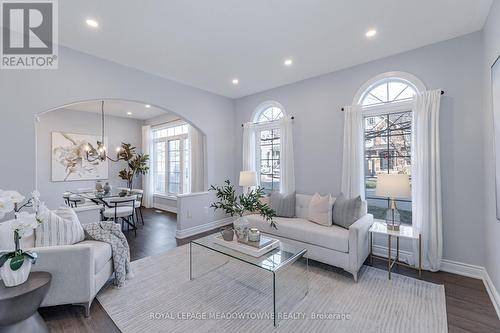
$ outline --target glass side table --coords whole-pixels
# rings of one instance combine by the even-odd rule
[[[372,263],[374,257],[378,259],[385,260],[388,262],[388,278],[391,279],[391,271],[394,265],[395,265],[419,269],[418,270],[419,277],[421,277],[422,265],[422,238],[420,233],[415,230],[411,225],[401,225],[399,231],[388,230],[385,224],[386,223],[375,221],[369,230],[370,236],[370,260]],[[411,266],[399,260],[400,248],[400,238],[404,238],[418,241],[419,256],[418,261],[418,267]],[[387,240],[388,254],[387,258],[377,256],[373,254],[373,234],[387,235]],[[396,238],[396,255],[394,259],[392,257],[392,237]]]

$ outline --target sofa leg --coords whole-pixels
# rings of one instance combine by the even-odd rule
[[[84,314],[85,318],[89,318],[90,316],[90,312],[91,302],[87,302],[89,303],[84,303],[74,304],[76,305],[83,306],[84,308]]]
[[[355,273],[352,273],[355,283],[359,282],[358,281],[358,272],[353,272]]]

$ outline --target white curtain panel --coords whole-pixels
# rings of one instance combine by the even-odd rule
[[[280,151],[280,163],[281,175],[280,192],[284,194],[290,194],[295,192],[295,182],[294,161],[293,138],[293,120],[287,118],[280,120],[280,140],[281,144]]]
[[[359,196],[364,200],[364,189],[363,182],[364,178],[363,149],[363,118],[361,106],[346,106],[344,109],[344,122],[343,151],[342,174],[342,179],[341,192],[348,198],[353,198]]]
[[[153,207],[153,189],[154,185],[153,178],[153,144],[151,132],[151,126],[147,125],[142,127],[142,154],[149,154],[149,172],[145,175],[142,176],[143,192],[143,203],[144,207],[149,208]]]
[[[252,123],[245,123],[243,127],[243,166],[242,164],[243,170],[240,171],[256,171],[256,158],[255,154],[256,150],[256,138],[255,125]]]
[[[191,125],[189,125],[188,130],[188,136],[190,156],[190,192],[202,192],[205,190],[204,167],[204,137],[202,133]]]
[[[439,134],[439,115],[441,95],[441,89],[421,93],[415,96],[413,110],[412,181],[412,197],[413,225],[422,235],[422,264],[424,269],[436,271],[440,268],[442,256],[442,213],[441,190]],[[414,243],[413,260],[418,260],[418,244]]]

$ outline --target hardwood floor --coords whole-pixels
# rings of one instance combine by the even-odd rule
[[[447,316],[449,332],[455,333],[476,332],[500,332],[500,322],[498,318],[482,281],[444,272],[422,272],[422,279],[434,283],[443,284],[445,288],[447,311]],[[129,243],[131,254],[131,260],[136,260],[144,257],[161,253],[181,245],[188,243],[193,239],[211,233],[212,231],[179,241],[175,239],[176,223],[176,214],[150,209],[143,209],[145,224],[139,226],[136,238],[133,232],[126,233]],[[84,317],[82,307],[69,305],[43,308],[39,310],[51,332],[120,332],[98,301],[94,300],[89,318]],[[419,277],[415,270],[402,267],[394,267],[394,272],[413,277]],[[375,259],[372,266],[386,270],[386,262]],[[313,265],[318,265],[330,270],[345,274],[337,269],[314,261],[309,262]],[[367,265],[371,264],[367,261]]]

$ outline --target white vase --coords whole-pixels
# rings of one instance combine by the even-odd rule
[[[249,227],[250,227],[248,219],[244,216],[237,218],[233,223],[234,227],[238,239],[241,240],[245,241],[248,239],[248,235]]]
[[[6,287],[13,287],[21,284],[27,281],[30,273],[32,264],[30,260],[25,259],[22,266],[17,270],[13,271],[10,267],[10,263],[11,259],[8,259],[0,269],[0,276],[4,283]]]

